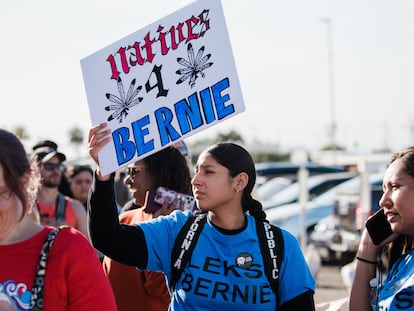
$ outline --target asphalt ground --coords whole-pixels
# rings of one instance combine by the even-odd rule
[[[324,264],[318,274],[316,279],[317,285],[315,295],[315,303],[317,307],[316,310],[319,311],[349,311],[349,289],[344,283],[341,274],[341,270],[342,264]]]

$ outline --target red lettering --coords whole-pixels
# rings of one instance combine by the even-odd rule
[[[198,23],[198,19],[196,17],[192,16],[191,18],[186,21],[187,27],[187,38],[186,43],[187,43],[192,40],[198,38],[198,34],[193,32],[193,30],[197,24]]]
[[[115,54],[110,54],[106,60],[109,64],[111,73],[111,79],[117,80],[120,74],[119,66],[124,74],[128,74],[131,68],[138,65],[142,66],[146,63],[152,63],[157,54],[157,50],[162,55],[167,55],[170,50],[176,50],[182,42],[186,43],[204,36],[210,28],[209,10],[204,9],[197,17],[193,16],[183,22],[180,22],[176,25],[171,25],[168,29],[168,31],[164,31],[165,27],[159,24],[156,32],[158,36],[152,36],[150,30],[141,41],[137,41],[126,47],[120,47]]]
[[[200,21],[200,23],[201,29],[199,33],[199,37],[203,37],[206,31],[210,29],[210,21],[208,18],[209,10],[204,10],[198,17]]]
[[[122,69],[125,74],[128,74],[130,70],[130,68],[127,61],[126,53],[126,49],[125,47],[121,47],[118,51],[119,54],[121,58]]]
[[[142,65],[146,62],[145,61],[143,57],[141,55],[140,44],[139,42],[135,42],[133,45],[128,47],[128,51],[130,49],[134,49],[135,53],[131,53],[132,56],[135,56],[135,59],[132,59],[132,57],[130,57],[130,62],[131,66],[136,66],[137,64]]]
[[[117,69],[116,63],[113,55],[111,53],[106,60],[107,61],[110,63],[111,71],[112,72],[111,79],[113,79],[117,80],[119,76],[119,72],[120,73]]]
[[[145,47],[147,59],[147,62],[151,63],[155,55],[153,52],[152,48],[152,44],[157,41],[155,40],[151,40],[150,36],[150,32],[148,32],[146,36],[144,38],[145,43],[143,47],[143,50]]]

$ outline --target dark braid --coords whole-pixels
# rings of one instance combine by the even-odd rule
[[[243,210],[246,211],[256,219],[261,221],[265,221],[266,219],[266,213],[263,211],[261,203],[253,198],[250,193],[245,192],[243,193],[242,202]]]

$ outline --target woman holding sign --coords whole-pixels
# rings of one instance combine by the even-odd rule
[[[240,146],[230,143],[217,144],[207,149],[199,156],[192,181],[192,186],[197,205],[201,212],[198,216],[188,211],[174,211],[170,215],[133,225],[119,224],[113,189],[113,176],[101,176],[98,158],[98,153],[110,140],[110,132],[104,123],[92,128],[89,133],[89,153],[98,165],[90,199],[89,222],[90,235],[95,247],[114,260],[146,270],[161,271],[165,273],[172,296],[170,310],[315,310],[313,297],[315,286],[315,282],[307,265],[296,238],[286,231],[268,224],[260,203],[252,198],[251,193],[255,183],[255,172],[254,163],[248,152]],[[164,204],[159,212],[168,214],[168,205]]]

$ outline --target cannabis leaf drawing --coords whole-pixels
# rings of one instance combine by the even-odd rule
[[[117,80],[117,84],[119,95],[119,97],[110,93],[106,93],[107,99],[113,103],[115,103],[105,107],[105,111],[115,111],[108,117],[107,121],[111,121],[116,118],[121,123],[128,114],[130,108],[140,103],[144,99],[141,97],[137,97],[143,86],[138,86],[135,90],[136,79],[133,79],[130,84],[127,95],[125,96],[124,88],[122,81],[119,76]]]
[[[180,84],[189,78],[189,84],[191,88],[195,86],[196,80],[200,75],[204,78],[205,76],[204,71],[213,65],[213,62],[208,62],[212,54],[208,54],[204,56],[203,55],[205,47],[206,46],[202,46],[198,51],[196,56],[194,56],[194,51],[191,43],[189,43],[187,47],[188,60],[181,58],[177,58],[177,62],[184,67],[176,71],[176,74],[181,75],[180,79],[176,80],[176,84]]]

